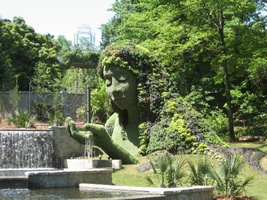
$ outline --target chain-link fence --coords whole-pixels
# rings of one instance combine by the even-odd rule
[[[51,120],[51,118],[64,118],[70,116],[74,119],[86,120],[87,102],[87,93],[69,93],[65,91],[55,92],[47,92],[25,91],[9,91],[7,92],[0,92],[0,114],[2,118],[6,118],[16,110],[28,111],[29,114],[36,116],[39,121],[44,121]]]

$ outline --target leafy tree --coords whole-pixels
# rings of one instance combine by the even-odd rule
[[[266,108],[266,103],[264,99],[266,92],[265,84],[266,80],[266,48],[262,48],[266,42],[266,22],[259,12],[264,9],[266,1],[237,1],[229,0],[219,1],[213,0],[209,1],[203,0],[183,0],[179,1],[167,0],[151,1],[147,0],[131,1],[122,0],[117,2],[113,5],[112,9],[116,14],[114,18],[102,28],[106,38],[110,42],[118,40],[130,40],[142,45],[153,51],[163,65],[166,72],[166,77],[171,83],[169,87],[169,91],[178,92],[184,96],[190,94],[193,88],[203,91],[203,95],[198,98],[195,102],[207,102],[209,105],[209,109],[204,111],[205,113],[218,108],[227,110],[230,138],[231,141],[235,141],[234,124],[243,118],[248,119],[248,115],[242,114],[245,109],[240,113],[240,105],[244,105],[241,101],[246,101],[253,105],[253,110],[251,114],[254,116],[258,115],[262,116],[261,121],[266,121],[263,109]],[[257,99],[257,98],[265,102],[260,105],[251,99]],[[250,97],[255,96],[255,98],[242,99],[249,91]],[[233,96],[234,91],[241,94],[237,100],[235,95]],[[252,126],[258,124],[255,119],[251,124]],[[198,107],[195,108],[200,111]]]
[[[19,90],[29,90],[29,84],[31,79],[37,79],[41,82],[47,82],[56,81],[60,76],[60,69],[58,64],[57,55],[58,47],[55,43],[51,35],[44,35],[36,33],[33,28],[27,25],[25,21],[22,17],[14,17],[13,21],[8,20],[4,19],[0,19],[0,41],[1,39],[0,48],[0,58],[1,56],[0,69],[1,74],[0,77],[0,83],[4,91],[5,90],[9,90],[15,87],[15,82],[17,79]]]
[[[58,88],[62,75],[62,70],[57,57],[58,57],[59,47],[56,43],[54,39],[49,35],[39,35],[39,37],[36,37],[42,42],[40,42],[40,46],[38,50],[38,62],[36,63],[34,76],[32,78],[36,84],[36,89],[41,90],[45,89],[52,90],[61,90],[61,88]]]
[[[68,92],[85,92],[88,87],[92,88],[96,88],[99,83],[99,76],[96,69],[99,57],[99,53],[94,51],[89,51],[85,52],[78,48],[76,48],[72,50],[65,53],[63,57],[65,61],[64,65],[66,70],[62,79],[62,86],[66,88]]]
[[[63,54],[68,52],[72,50],[73,49],[72,44],[72,42],[67,40],[65,37],[66,36],[60,35],[59,35],[56,40],[56,41],[60,46],[61,47],[60,54],[62,54],[63,57]]]

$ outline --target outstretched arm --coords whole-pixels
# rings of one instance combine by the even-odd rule
[[[94,141],[95,145],[101,147],[111,158],[116,159],[121,159],[123,163],[131,164],[132,163],[136,163],[138,162],[137,158],[130,153],[124,148],[117,144],[109,135],[106,131],[105,127],[103,125],[93,124],[85,124],[85,127],[83,131],[77,129],[77,128],[73,120],[69,117],[67,118],[66,119],[66,126],[67,130],[71,137],[72,137],[82,144],[85,144],[85,139],[88,138],[93,133],[94,137]]]
[[[121,159],[123,163],[129,163],[127,164],[137,163],[138,161],[138,159],[130,153],[124,148],[122,147],[113,140],[107,132],[104,126],[95,124],[86,124],[85,126],[85,130],[86,130],[93,133],[94,135],[94,144],[102,148],[111,158],[116,159]]]
[[[72,137],[80,143],[83,144],[85,144],[85,139],[89,137],[89,133],[85,131],[78,130],[76,126],[74,121],[69,117],[67,117],[65,121],[66,128],[70,136]]]

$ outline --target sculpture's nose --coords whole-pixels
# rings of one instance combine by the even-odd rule
[[[119,80],[118,82],[115,78],[112,80],[112,85],[110,89],[111,89],[111,91],[112,95],[115,99],[120,98],[120,97],[122,93],[122,88],[120,86]]]
[[[120,98],[120,97],[122,93],[120,88],[118,87],[114,87],[112,91],[112,94],[115,99]]]

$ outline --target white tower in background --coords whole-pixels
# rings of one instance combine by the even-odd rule
[[[92,31],[90,26],[86,24],[82,24],[82,25],[78,27],[78,30],[76,34],[75,32],[74,39],[74,47],[79,48],[80,48],[84,51],[93,50],[95,49],[95,35]]]

